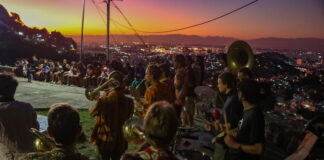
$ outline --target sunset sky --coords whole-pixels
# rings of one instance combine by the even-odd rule
[[[324,38],[324,0],[259,0],[258,2],[246,8],[224,18],[202,26],[182,31],[169,33],[170,34],[179,34],[209,36],[224,36],[245,39],[267,37],[281,37],[290,38],[311,37]],[[254,0],[121,0],[114,1],[122,10],[135,27],[140,30],[151,31],[159,31],[172,29],[190,25],[214,18],[250,2]],[[20,15],[24,23],[28,26],[45,27],[50,31],[56,30],[61,32],[65,35],[79,35],[81,31],[82,0],[0,0],[0,3],[10,12],[16,12]],[[86,0],[85,34],[90,35],[106,35],[106,27],[98,12],[90,0]],[[132,34],[132,31],[121,26],[112,21],[111,24],[111,33],[116,34]],[[111,18],[120,23],[127,25],[116,9],[112,5],[111,10]],[[104,0],[93,0],[106,12]]]

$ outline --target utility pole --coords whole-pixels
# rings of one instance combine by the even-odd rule
[[[106,48],[106,61],[110,60],[109,59],[109,41],[110,43],[109,39],[110,35],[109,37],[110,33],[110,1],[112,0],[106,0],[107,6],[107,33]]]
[[[85,0],[83,0],[83,8],[82,17],[82,21],[81,36],[81,42],[80,57],[80,63],[82,61],[83,47],[83,32],[84,28],[83,30],[84,26],[84,20],[85,6]]]

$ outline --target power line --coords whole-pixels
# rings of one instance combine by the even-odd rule
[[[103,22],[106,26],[107,24],[107,22],[106,22],[104,17],[102,15],[100,11],[101,8],[98,6],[97,5],[94,0],[91,0],[93,5],[94,5]],[[102,9],[101,11],[103,12]],[[104,14],[106,14],[105,12]]]
[[[104,13],[100,7],[98,6],[94,0],[91,0],[97,11],[101,18],[101,19],[106,26],[107,24],[107,23],[104,18],[102,14],[102,13],[105,14],[107,13]],[[115,38],[111,33],[110,35],[112,36],[113,41],[117,44],[118,44]],[[110,33],[110,31],[108,32]]]
[[[147,46],[146,44],[142,37],[139,35],[137,31],[133,26],[125,15],[117,5],[112,1],[112,3],[117,10],[122,16],[124,19],[132,29],[137,37],[141,40],[143,44],[149,48],[148,44]]]
[[[191,28],[192,28],[206,24],[217,20],[227,16],[234,13],[247,7],[257,2],[259,0],[255,0],[242,6],[236,9],[232,10],[231,11],[226,13],[222,15],[206,21],[196,24],[184,27],[173,29],[162,31],[145,31],[136,29],[137,32],[146,33],[166,33],[178,31],[185,30]],[[128,29],[133,29],[134,27],[130,28]],[[115,5],[114,2],[113,4]],[[119,8],[118,10],[120,10]]]

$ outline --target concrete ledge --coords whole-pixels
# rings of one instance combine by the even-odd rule
[[[0,66],[0,73],[7,72],[14,72],[15,67],[7,66]]]

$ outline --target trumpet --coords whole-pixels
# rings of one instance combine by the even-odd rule
[[[100,97],[100,91],[108,85],[113,86],[109,89],[114,89],[120,87],[120,82],[114,78],[110,78],[110,79],[98,87],[96,88],[92,87],[88,87],[85,91],[85,95],[87,99],[91,101],[96,99]]]

